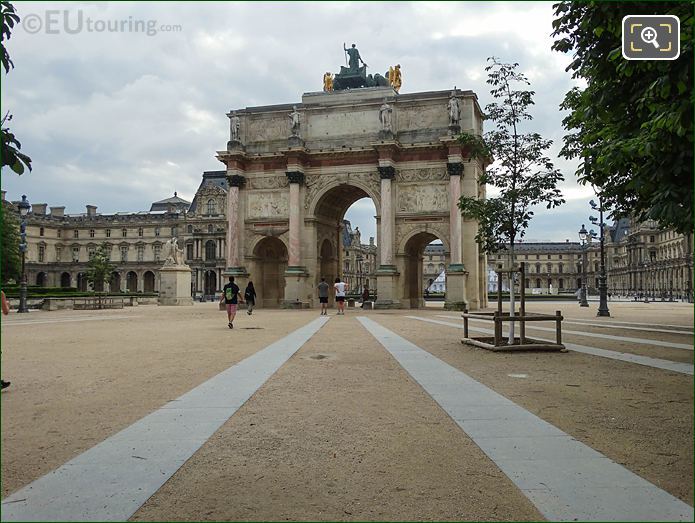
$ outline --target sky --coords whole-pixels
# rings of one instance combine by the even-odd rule
[[[356,43],[371,72],[382,72],[398,62],[402,65],[403,83],[401,93],[458,88],[476,91],[482,108],[491,101],[484,68],[488,56],[519,63],[536,93],[530,129],[555,142],[550,154],[567,179],[561,186],[567,203],[554,211],[539,209],[527,232],[526,240],[575,241],[581,224],[588,222],[591,189],[575,183],[576,164],[557,157],[564,133],[559,105],[565,93],[575,84],[565,69],[571,58],[551,50],[552,3],[537,2],[354,3],[348,2],[274,3],[54,2],[37,3],[21,2],[15,6],[22,20],[6,46],[16,67],[2,78],[2,109],[14,114],[10,126],[33,161],[33,171],[19,177],[4,167],[1,186],[12,201],[25,194],[31,202],[66,206],[66,213],[83,213],[87,204],[97,205],[100,213],[147,210],[152,202],[174,194],[191,200],[205,170],[223,169],[214,152],[225,148],[229,131],[228,111],[235,108],[297,102],[304,92],[321,90],[324,71],[337,71],[344,60],[343,43]],[[375,235],[374,206],[370,200],[360,200],[346,215],[366,238]]]

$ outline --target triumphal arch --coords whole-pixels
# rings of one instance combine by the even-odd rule
[[[352,88],[304,93],[299,103],[254,107],[230,111],[230,138],[226,149],[216,154],[228,171],[226,273],[235,276],[241,284],[253,279],[261,306],[311,307],[318,303],[316,286],[322,277],[331,282],[342,273],[341,229],[345,213],[352,203],[367,196],[373,200],[377,213],[377,308],[415,308],[423,305],[422,263],[425,246],[437,238],[443,243],[446,257],[446,307],[475,309],[486,306],[486,260],[475,241],[477,222],[463,219],[456,205],[461,195],[485,198],[485,188],[477,182],[483,168],[481,161],[470,158],[456,139],[461,132],[482,133],[482,115],[474,92],[460,89],[400,94],[379,75],[366,77],[366,67],[352,67],[343,67],[335,79]]]

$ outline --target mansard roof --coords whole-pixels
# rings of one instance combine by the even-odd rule
[[[178,197],[176,191],[173,197],[168,198],[152,203],[150,210],[150,212],[157,211],[168,211],[172,207],[177,210],[186,211],[190,205],[192,203],[179,197]]]
[[[225,192],[227,191],[226,171],[222,170],[216,171],[204,171],[201,183],[196,192],[196,195],[190,205],[189,212],[195,213],[198,207],[199,199],[199,193],[208,188],[213,188],[220,189]]]

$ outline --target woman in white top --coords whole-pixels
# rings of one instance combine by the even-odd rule
[[[345,297],[345,292],[347,287],[345,283],[341,282],[341,280],[339,277],[335,279],[334,288],[336,293],[335,298],[338,305],[338,315],[344,315]]]

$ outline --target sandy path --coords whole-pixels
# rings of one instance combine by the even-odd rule
[[[351,315],[333,318],[220,429],[135,515],[132,520],[542,520],[542,516],[500,471],[364,329]]]
[[[203,304],[192,307],[172,308],[142,307],[120,311],[67,311],[21,315],[22,322],[51,322],[12,326],[11,322],[2,325],[3,378],[12,381],[11,387],[2,393],[1,417],[2,429],[2,493],[3,497],[52,470],[166,403],[312,319],[306,314],[283,311],[271,311],[249,317],[245,313],[237,321],[237,328],[231,332],[226,326],[225,312],[217,312],[214,304]],[[86,317],[103,317],[104,321],[55,322]],[[268,319],[279,319],[277,327],[269,328]]]

